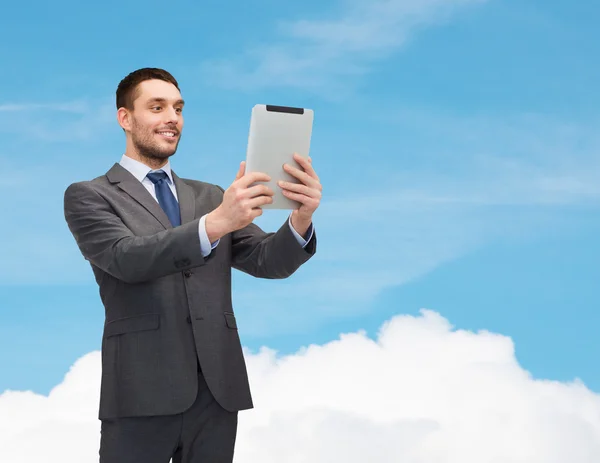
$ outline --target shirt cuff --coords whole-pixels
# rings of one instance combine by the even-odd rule
[[[313,224],[311,223],[307,232],[308,238],[306,240],[296,231],[292,225],[291,220],[291,216],[290,214],[288,221],[289,226],[296,239],[300,245],[304,248],[311,239],[314,231]]]
[[[206,230],[205,222],[206,218],[206,215],[203,215],[199,222],[199,232],[200,244],[201,252],[204,257],[208,256],[214,248],[216,248],[220,240],[218,240],[211,244],[208,237]]]

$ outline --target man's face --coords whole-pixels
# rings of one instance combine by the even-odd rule
[[[162,160],[171,156],[176,152],[184,122],[182,112],[184,103],[178,90],[173,84],[160,80],[149,80],[141,83],[138,87],[138,95],[134,102],[134,107],[130,114],[130,128],[133,145],[141,156],[153,159]]]

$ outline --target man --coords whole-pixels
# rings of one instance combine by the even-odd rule
[[[105,309],[105,322],[102,340],[102,373],[99,418],[101,422],[100,463],[169,463],[221,463],[233,461],[238,411],[253,407],[231,296],[231,268],[235,268],[259,278],[279,279],[289,277],[316,252],[316,239],[311,219],[320,202],[322,186],[310,162],[296,156],[302,170],[286,164],[285,169],[299,180],[299,184],[281,183],[283,193],[301,204],[276,233],[266,233],[252,222],[262,212],[260,207],[271,202],[274,192],[261,183],[270,180],[264,173],[247,173],[243,162],[233,183],[226,189],[200,181],[181,178],[171,170],[170,158],[176,151],[183,127],[183,102],[177,81],[165,70],[144,67],[123,78],[116,92],[118,122],[127,136],[124,156],[104,175],[68,186],[64,200],[65,218],[83,256],[90,262]]]

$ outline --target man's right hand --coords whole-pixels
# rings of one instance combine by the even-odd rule
[[[241,162],[239,170],[234,181],[224,193],[223,201],[217,208],[207,215],[205,224],[208,237],[211,244],[226,234],[242,228],[250,224],[254,219],[262,214],[261,206],[272,203],[274,192],[264,184],[252,185],[257,182],[268,182],[271,178],[263,173],[255,172],[245,175],[245,162]]]

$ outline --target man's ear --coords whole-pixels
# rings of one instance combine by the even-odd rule
[[[129,131],[131,128],[131,114],[126,108],[122,107],[117,110],[117,121],[124,131]]]

